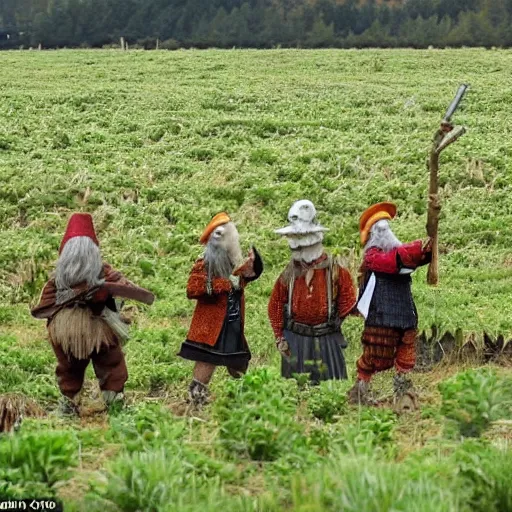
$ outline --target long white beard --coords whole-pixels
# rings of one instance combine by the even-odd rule
[[[287,236],[289,246],[291,250],[295,250],[301,248],[305,248],[314,246],[322,242],[323,238],[323,232],[318,232],[316,233],[310,233],[302,235]]]
[[[239,241],[239,235],[234,223],[227,223],[221,231],[220,239],[212,236],[207,244],[204,256],[208,271],[210,277],[228,277],[235,268],[242,264],[243,260],[242,252]]]
[[[56,265],[55,280],[57,291],[57,304],[64,302],[74,297],[75,293],[72,288],[77,285],[85,282],[90,287],[101,285],[105,281],[100,276],[103,266],[101,255],[99,249],[93,241],[88,237],[74,237],[67,242],[64,247]]]
[[[319,243],[313,246],[304,247],[299,250],[293,251],[292,255],[292,259],[296,261],[302,261],[306,263],[310,263],[316,260],[321,257],[324,251],[323,244]]]
[[[376,247],[381,249],[385,252],[388,252],[402,245],[402,244],[394,234],[389,226],[388,221],[380,221],[373,226],[372,227],[369,239],[365,247],[365,251],[372,247]]]
[[[292,259],[296,261],[302,261],[306,263],[310,263],[319,258],[323,254],[324,250],[322,243],[323,237],[323,232],[319,232],[315,233],[310,233],[303,235],[288,236],[288,242],[289,246],[292,251]]]

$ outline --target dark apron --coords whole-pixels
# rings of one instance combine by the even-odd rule
[[[346,365],[342,350],[348,345],[341,332],[341,321],[336,305],[337,296],[333,297],[332,260],[330,256],[328,260],[327,273],[328,317],[327,322],[313,326],[296,322],[293,318],[292,311],[292,300],[295,280],[291,277],[288,289],[288,301],[284,309],[285,328],[283,333],[292,354],[290,358],[282,357],[281,373],[284,378],[292,378],[296,374],[309,374],[312,382],[317,383],[322,380],[339,379],[347,379]]]

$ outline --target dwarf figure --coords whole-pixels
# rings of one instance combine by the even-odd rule
[[[416,359],[415,342],[417,333],[418,317],[411,291],[411,274],[417,267],[427,264],[431,257],[431,239],[403,244],[398,240],[388,224],[396,216],[396,206],[391,203],[380,203],[372,206],[365,211],[360,218],[360,230],[361,242],[364,247],[364,257],[360,270],[360,290],[357,308],[365,320],[364,329],[362,337],[363,353],[357,362],[357,380],[354,386],[349,392],[349,398],[352,403],[371,403],[368,395],[370,380],[375,373],[395,367],[397,372],[394,379],[395,404],[399,410],[416,408],[416,399],[411,380],[405,376],[414,368]]]
[[[312,201],[300,200],[293,204],[288,213],[289,226],[275,232],[286,237],[292,253],[292,259],[275,284],[268,307],[270,322],[275,335],[277,348],[282,353],[282,377],[291,378],[295,374],[309,373],[311,381],[316,382],[322,380],[347,378],[346,366],[342,350],[347,344],[341,332],[342,321],[354,308],[356,300],[355,290],[349,271],[340,264],[339,260],[333,258],[325,252],[322,244],[324,229],[316,220],[316,211]]]
[[[59,257],[54,275],[45,285],[38,306],[30,311],[35,318],[46,319],[49,339],[58,361],[56,372],[59,387],[62,394],[61,411],[65,414],[77,414],[86,369],[91,359],[105,403],[109,406],[116,401],[122,401],[124,386],[128,376],[122,345],[128,338],[128,328],[126,322],[121,319],[114,297],[130,298],[148,304],[153,303],[154,297],[150,292],[134,285],[102,260],[91,216],[85,213],[75,213],[70,219],[59,250]]]
[[[244,291],[246,284],[257,279],[263,271],[263,263],[256,249],[252,248],[247,259],[243,258],[237,229],[226,212],[221,212],[213,218],[200,237],[200,243],[206,246],[204,256],[196,261],[190,274],[187,286],[187,297],[197,302],[189,332],[178,355],[186,359],[194,361],[193,379],[189,387],[189,398],[194,406],[199,407],[208,401],[208,385],[217,366],[225,366],[232,377],[238,378],[246,372],[251,355],[244,333],[244,322],[245,308]]]

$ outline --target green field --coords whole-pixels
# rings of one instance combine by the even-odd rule
[[[414,290],[422,329],[428,337],[453,333],[460,348],[470,340],[480,349],[485,335],[512,339],[512,143],[510,121],[512,52],[475,50],[312,51],[68,51],[0,52],[0,392],[25,392],[51,412],[47,419],[27,421],[17,437],[0,439],[0,496],[57,495],[66,500],[67,510],[230,511],[389,511],[512,510],[512,494],[504,477],[510,474],[510,375],[502,365],[463,374],[469,363],[447,364],[416,376],[423,411],[398,419],[387,409],[351,409],[343,401],[351,382],[331,383],[312,390],[279,379],[279,359],[265,311],[272,285],[290,257],[287,244],[272,232],[286,223],[287,210],[295,199],[310,198],[317,207],[320,222],[329,227],[325,247],[344,256],[355,277],[360,260],[358,215],[373,202],[391,200],[398,204],[397,236],[404,241],[425,237],[428,178],[426,159],[432,137],[460,82],[472,87],[454,121],[467,127],[467,134],[443,153],[441,161],[440,286],[427,287],[425,268],[415,273]],[[86,391],[89,408],[80,420],[66,422],[53,415],[59,396],[54,377],[54,361],[43,324],[28,315],[54,265],[69,213],[86,210],[94,215],[104,258],[136,283],[152,290],[158,298],[152,307],[131,306],[134,323],[126,350],[129,373],[126,410],[108,415],[101,412],[91,369]],[[194,304],[186,298],[185,287],[191,264],[202,253],[197,239],[212,215],[226,209],[237,222],[245,250],[253,243],[265,259],[265,274],[247,289],[246,333],[253,355],[251,372],[242,383],[230,381],[222,369],[211,384],[216,401],[198,415],[183,408],[192,365],[175,356],[186,334]],[[346,356],[351,381],[360,349],[361,320],[349,319],[344,328],[349,344]],[[377,377],[375,387],[383,398],[391,394],[391,374]]]

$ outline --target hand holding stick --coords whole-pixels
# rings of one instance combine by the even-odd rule
[[[450,119],[458,107],[468,87],[467,85],[461,85],[455,98],[448,109],[441,124],[434,137],[428,163],[430,174],[430,180],[428,202],[427,224],[426,227],[428,236],[431,238],[432,256],[428,269],[427,279],[427,283],[431,285],[438,285],[438,231],[439,217],[441,208],[438,195],[438,189],[439,157],[442,151],[461,137],[465,132],[465,128],[460,126],[453,126]]]

